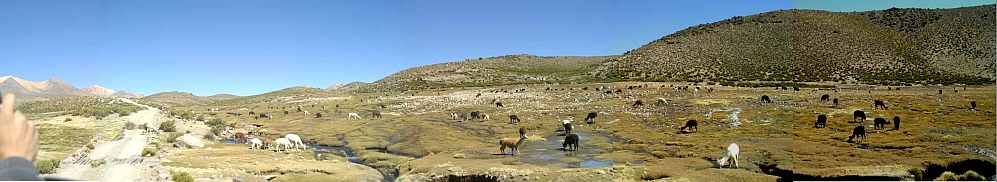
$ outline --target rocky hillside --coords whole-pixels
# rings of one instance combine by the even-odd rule
[[[367,89],[377,89],[400,90],[483,86],[532,83],[556,83],[587,82],[592,81],[588,73],[592,71],[595,67],[614,56],[585,57],[567,56],[548,57],[529,55],[509,55],[496,57],[484,58],[424,66],[408,69],[391,75],[383,79],[366,86]]]
[[[950,9],[890,9],[878,11],[843,13],[809,10],[783,10],[742,17],[735,17],[718,22],[694,26],[651,42],[600,65],[592,74],[600,79],[611,80],[674,81],[855,81],[874,84],[947,84],[960,83],[969,84],[992,83],[995,76],[995,5]]]
[[[200,105],[209,103],[214,100],[208,97],[196,96],[191,93],[183,92],[163,92],[154,94],[140,98],[143,100],[159,104],[172,105],[188,105],[193,104]]]

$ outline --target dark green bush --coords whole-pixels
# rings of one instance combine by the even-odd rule
[[[35,162],[35,165],[41,174],[51,174],[55,172],[55,171],[59,166],[61,161],[57,160],[40,160]]]

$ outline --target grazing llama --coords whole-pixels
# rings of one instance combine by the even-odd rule
[[[525,131],[526,132],[525,128],[521,128],[519,129],[520,137],[518,138],[503,138],[499,140],[500,148],[500,152],[504,154],[506,148],[510,148],[512,150],[511,151],[510,155],[514,155],[518,152],[518,148],[527,138]]]
[[[722,158],[717,160],[717,162],[720,166],[720,168],[722,168],[729,165],[728,162],[732,161],[731,165],[735,168],[739,168],[737,160],[737,158],[739,154],[739,148],[737,144],[735,143],[731,143],[727,148],[727,150],[725,150]]]

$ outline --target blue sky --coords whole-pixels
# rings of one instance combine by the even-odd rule
[[[58,77],[80,87],[98,84],[106,87],[147,94],[165,91],[184,91],[202,95],[221,93],[252,95],[294,86],[310,86],[324,88],[332,84],[356,81],[372,82],[397,71],[415,66],[473,58],[515,54],[558,55],[602,55],[619,54],[670,33],[698,24],[713,22],[733,16],[741,16],[781,9],[800,8],[845,11],[880,9],[909,4],[886,1],[863,3],[848,1],[748,1],[544,1],[522,0],[486,2],[448,1],[344,1],[304,0],[282,1],[177,0],[172,1],[96,0],[28,1],[6,0],[0,3],[0,75],[13,75],[31,80],[41,80]],[[937,1],[917,1],[926,3],[910,5],[916,7],[953,7],[992,3]]]

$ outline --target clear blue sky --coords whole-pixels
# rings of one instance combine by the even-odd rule
[[[455,1],[348,1],[304,0],[282,1],[175,0],[171,1],[91,0],[4,0],[0,5],[0,75],[13,75],[31,80],[42,80],[55,76],[81,87],[97,84],[107,87],[148,94],[164,91],[184,91],[202,95],[225,93],[244,95],[258,94],[293,86],[310,86],[324,88],[332,84],[356,81],[372,82],[397,71],[415,66],[473,58],[525,53],[539,55],[603,55],[618,54],[689,26],[780,9],[800,8],[842,11],[889,8],[892,2],[876,1],[872,5],[851,1],[834,1],[816,4],[810,1],[727,1],[711,2],[697,1],[537,1],[533,0],[482,2]],[[925,0],[927,7],[944,6]]]

